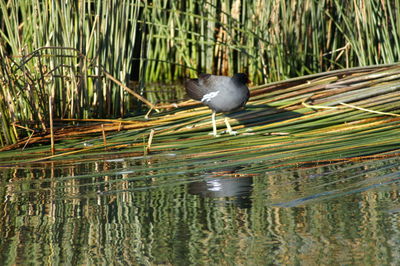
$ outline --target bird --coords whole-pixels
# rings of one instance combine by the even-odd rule
[[[246,74],[242,73],[237,73],[232,76],[233,77],[208,74],[200,74],[197,79],[190,79],[186,80],[185,85],[186,92],[189,97],[193,99],[201,102],[212,110],[212,117],[213,133],[214,137],[218,137],[215,118],[217,112],[221,112],[223,113],[230,112],[245,106],[250,96],[249,90],[246,84],[250,82],[248,79]],[[225,123],[227,128],[227,132],[231,135],[236,135],[237,132],[233,131],[230,125],[227,117],[225,117]]]

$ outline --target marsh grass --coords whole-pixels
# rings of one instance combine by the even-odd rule
[[[212,1],[169,1],[165,0],[145,1],[71,1],[67,2],[47,1],[24,1],[0,0],[0,107],[2,126],[0,133],[0,146],[16,143],[35,132],[45,132],[49,125],[49,97],[53,98],[53,118],[85,119],[122,117],[147,111],[149,105],[130,94],[128,90],[113,80],[110,76],[126,85],[132,80],[137,81],[132,89],[155,103],[167,101],[155,97],[163,94],[147,91],[148,84],[155,82],[170,82],[196,76],[198,72],[230,75],[236,72],[247,72],[254,84],[262,84],[304,75],[342,68],[393,63],[399,60],[400,48],[400,1],[342,1],[336,0],[314,1],[242,1],[236,0]]]
[[[218,116],[217,123],[221,137],[216,138],[207,134],[211,131],[210,110],[191,100],[172,104],[160,104],[156,106],[161,112],[151,112],[146,120],[142,115],[126,119],[63,119],[63,123],[82,123],[78,126],[58,127],[54,134],[56,142],[56,155],[52,156],[47,148],[34,148],[50,142],[50,134],[34,135],[2,149],[4,151],[25,147],[31,147],[24,158],[15,157],[10,162],[6,157],[12,158],[14,152],[2,152],[3,165],[13,163],[34,162],[48,160],[71,160],[87,156],[148,156],[171,153],[183,156],[184,160],[204,160],[208,170],[224,165],[231,166],[263,162],[270,167],[336,162],[347,159],[356,160],[398,156],[400,149],[398,133],[400,126],[400,65],[388,65],[376,67],[367,67],[321,73],[255,87],[251,89],[251,97],[245,111],[239,111],[228,116],[233,129],[240,133],[236,136],[222,135],[223,116]]]

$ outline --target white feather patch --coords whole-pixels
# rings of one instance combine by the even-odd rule
[[[219,94],[219,91],[215,91],[204,95],[201,100],[203,102],[208,102]]]

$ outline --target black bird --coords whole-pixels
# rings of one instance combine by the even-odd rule
[[[233,74],[233,77],[212,75],[210,74],[202,74],[196,79],[190,79],[185,82],[186,91],[189,97],[193,99],[201,102],[209,107],[212,111],[213,135],[217,137],[217,133],[215,117],[217,112],[229,112],[244,106],[248,100],[250,95],[249,90],[246,84],[249,82],[246,74],[241,73]],[[225,123],[227,128],[227,132],[232,135],[237,134],[232,129],[226,116],[225,118]]]

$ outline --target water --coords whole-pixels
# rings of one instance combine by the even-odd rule
[[[299,265],[339,264],[378,265],[400,265],[400,207],[399,200],[400,158],[390,158],[360,162],[345,162],[318,166],[312,165],[271,170],[261,162],[214,169],[205,171],[200,167],[204,161],[188,161],[174,154],[161,154],[156,156],[59,162],[47,162],[0,169],[0,216],[0,261],[5,265],[37,264],[90,265],[110,264],[163,265]],[[171,166],[171,162],[181,162]]]

